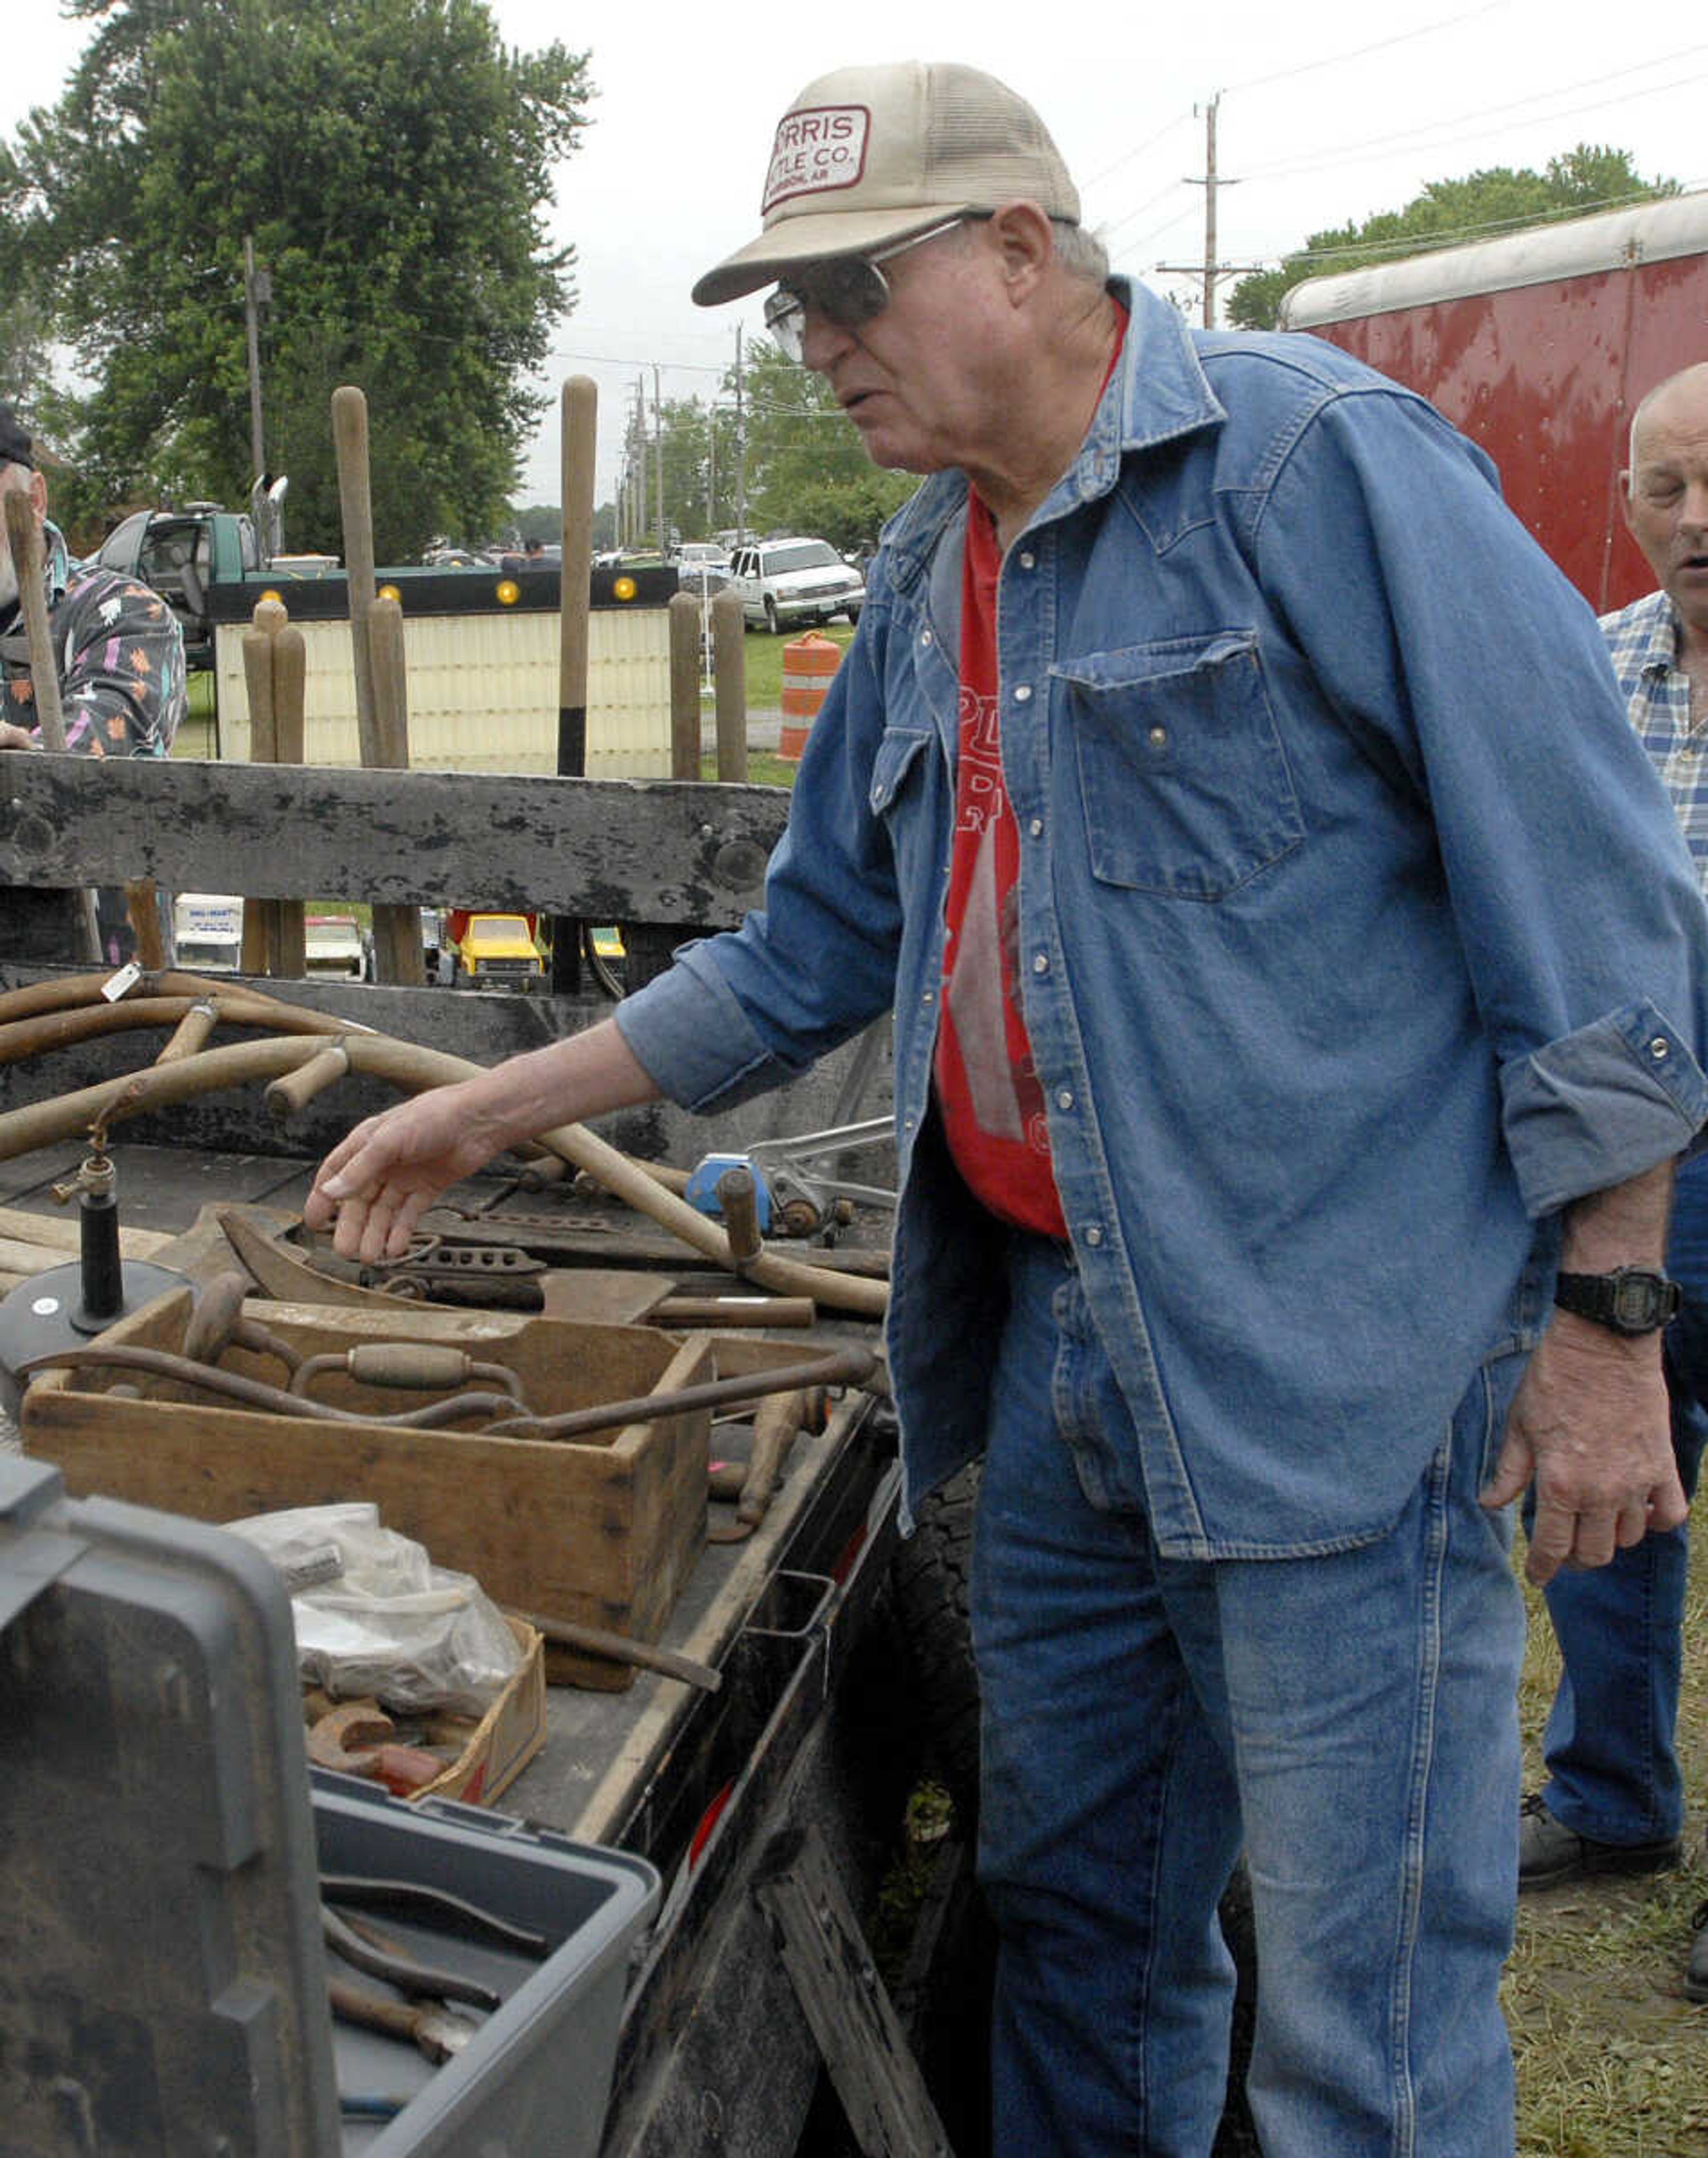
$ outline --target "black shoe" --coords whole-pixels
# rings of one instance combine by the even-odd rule
[[[1678,1836],[1633,1845],[1609,1844],[1582,1836],[1555,1819],[1538,1794],[1533,1794],[1522,1801],[1519,1847],[1519,1887],[1525,1891],[1596,1875],[1633,1875],[1660,1871],[1678,1866],[1682,1857],[1682,1838]]]
[[[1708,1902],[1705,1902],[1695,1912],[1692,1919],[1695,1937],[1683,1984],[1685,1996],[1692,2001],[1708,2002]]]

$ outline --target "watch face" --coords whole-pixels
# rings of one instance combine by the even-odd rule
[[[1642,1328],[1651,1326],[1658,1314],[1659,1299],[1658,1285],[1651,1276],[1628,1274],[1618,1279],[1614,1288],[1613,1317],[1616,1326]]]

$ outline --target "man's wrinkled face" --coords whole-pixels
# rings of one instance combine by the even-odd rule
[[[1690,628],[1699,636],[1708,637],[1708,366],[1692,371],[1655,400],[1638,423],[1624,507],[1628,524],[1652,570]]]
[[[978,236],[984,228],[962,226],[885,264],[889,302],[880,312],[853,328],[839,323],[807,306],[802,343],[804,364],[823,376],[859,432],[875,464],[922,473],[975,462],[1000,429],[1000,400],[989,374],[1004,318],[997,260]]]
[[[18,492],[26,494],[33,503],[39,526],[45,515],[45,483],[39,472],[10,462],[0,462],[0,501],[8,493]],[[18,583],[6,532],[3,509],[0,509],[0,613],[8,612],[15,606],[18,596]]]

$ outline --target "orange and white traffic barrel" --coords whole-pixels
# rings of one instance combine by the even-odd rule
[[[779,741],[779,755],[786,760],[797,760],[802,755],[813,722],[822,706],[826,691],[842,658],[842,647],[814,630],[785,646],[782,656],[781,702],[782,721]]]

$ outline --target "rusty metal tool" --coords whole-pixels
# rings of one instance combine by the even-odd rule
[[[545,1933],[513,1923],[451,1892],[413,1881],[388,1877],[322,1873],[318,1881],[323,1902],[355,1909],[386,1910],[452,1931],[462,1931],[536,1959],[543,1958],[552,1946]]]
[[[493,1989],[462,1974],[432,1966],[400,1952],[376,1946],[323,1901],[321,1927],[327,1945],[364,1975],[380,1979],[411,2000],[430,1998],[443,2002],[461,2002],[489,2011],[500,2006],[500,1996]]]
[[[410,1282],[421,1287],[423,1301],[452,1301],[445,1290],[455,1288],[459,1305],[534,1310],[544,1315],[622,1324],[648,1319],[676,1284],[673,1275],[649,1275],[639,1270],[588,1268],[555,1273],[519,1247],[471,1242],[467,1247],[437,1242],[434,1254],[441,1262],[441,1270],[367,1267],[317,1247],[312,1255],[257,1228],[234,1209],[220,1209],[215,1216],[234,1252],[266,1296],[279,1300],[369,1309],[395,1308],[402,1298],[379,1283]]]
[[[674,1679],[704,1692],[715,1693],[722,1688],[722,1674],[714,1667],[679,1653],[601,1629],[557,1619],[533,1611],[519,1609],[507,1613],[530,1624],[548,1643]]]
[[[487,1436],[512,1435],[544,1439],[568,1439],[628,1424],[752,1400],[807,1386],[863,1384],[879,1371],[879,1360],[869,1349],[851,1344],[808,1361],[761,1371],[737,1374],[665,1392],[608,1402],[548,1417],[529,1418],[508,1417],[488,1427]],[[55,1361],[66,1361],[74,1352],[67,1352]]]
[[[328,2000],[333,2013],[343,2020],[415,2044],[428,2060],[438,2066],[465,2047],[478,2026],[446,2009],[392,2000],[370,1993],[341,1979],[328,1980]]]
[[[180,1355],[124,1342],[65,1349],[39,1355],[15,1366],[15,1376],[23,1379],[48,1369],[80,1370],[111,1368],[168,1378],[268,1412],[348,1424],[364,1422],[430,1430],[478,1417],[503,1417],[506,1428],[515,1421],[515,1399],[508,1392],[470,1391],[390,1416],[348,1409],[304,1395],[294,1394],[219,1366],[195,1363]],[[674,1402],[674,1396],[660,1396],[661,1403]]]

